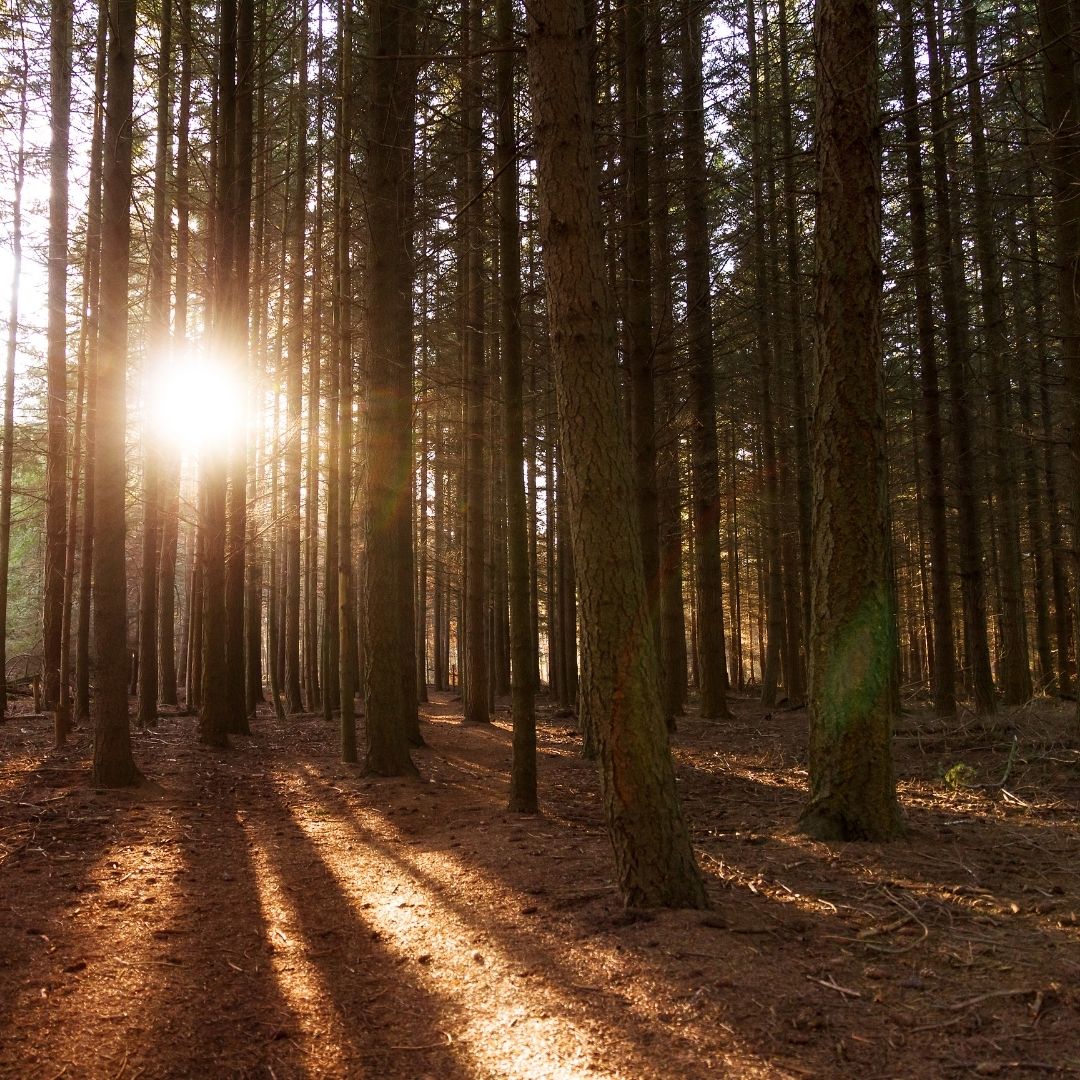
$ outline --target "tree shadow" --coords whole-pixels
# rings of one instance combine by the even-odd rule
[[[288,807],[317,806],[314,822],[296,825],[330,865],[336,851],[354,851],[363,863],[375,859],[384,887],[369,894],[357,886],[352,901],[371,909],[370,919],[382,933],[421,966],[442,1001],[456,1003],[456,1015],[468,1021],[472,1010],[495,1017],[499,1026],[515,1028],[514,1042],[496,1050],[496,1068],[506,1075],[531,1075],[520,1063],[530,1059],[539,1075],[553,1069],[589,1067],[589,1030],[604,1027],[603,1066],[628,1075],[654,1075],[657,1052],[690,1075],[709,1075],[709,1069],[759,1062],[742,1038],[729,1027],[710,1045],[702,1047],[701,1024],[684,1031],[658,1002],[646,1005],[607,979],[613,964],[623,969],[625,977],[659,988],[664,982],[662,969],[646,951],[600,941],[592,921],[574,912],[556,919],[575,928],[561,945],[545,932],[539,906],[528,904],[529,896],[485,868],[428,848],[397,832],[377,811],[360,811],[342,791],[309,771],[304,798],[290,797]],[[488,1029],[473,1023],[465,1036],[474,1046],[487,1039]],[[404,923],[389,897],[398,895],[416,916]],[[701,913],[679,913],[693,927],[700,926]],[[350,871],[339,864],[333,872],[346,879]]]
[[[1035,990],[1071,979],[1066,947],[1076,936],[1071,929],[1033,920],[991,930],[985,942],[987,922],[1018,917],[1007,905],[987,906],[959,883],[948,862],[927,866],[941,842],[930,829],[955,830],[946,813],[913,808],[914,837],[893,845],[823,845],[793,834],[794,813],[776,814],[778,794],[794,808],[803,796],[797,785],[763,782],[750,770],[743,775],[724,774],[716,784],[739,829],[720,837],[698,838],[718,901],[720,930],[707,950],[690,944],[701,928],[687,921],[687,944],[658,961],[649,943],[650,922],[620,927],[610,892],[582,876],[605,858],[596,790],[581,793],[572,832],[550,818],[521,820],[508,813],[483,822],[492,834],[483,842],[470,842],[470,827],[463,821],[452,851],[428,849],[423,822],[399,805],[393,809],[394,826],[407,831],[393,839],[366,831],[357,833],[357,843],[374,847],[447,903],[462,920],[470,919],[469,906],[453,907],[454,879],[474,872],[491,883],[501,908],[528,900],[538,882],[527,873],[527,844],[508,856],[498,841],[518,831],[572,848],[593,845],[571,868],[579,883],[571,895],[553,897],[548,910],[568,901],[576,910],[561,915],[567,940],[605,939],[621,951],[633,950],[634,964],[659,984],[674,966],[686,969],[704,959],[723,967],[784,1035],[790,1035],[804,1063],[812,1055],[825,1075],[837,1065],[823,1028],[811,1027],[809,1036],[799,1025],[815,1024],[821,997],[838,996],[854,1039],[865,1026],[883,1028],[897,1048],[897,1076],[908,1029],[923,1018],[932,1028],[944,994],[955,1008],[989,980],[997,991],[1008,965],[1012,950],[1037,958],[1029,965],[1013,965],[1020,990],[1032,987],[1028,998],[1000,999],[995,992],[971,1016],[946,1013],[947,1032],[939,1038],[943,1061],[973,1052],[993,1054],[994,1022],[1015,1053],[1023,1049],[1028,1008]],[[507,926],[503,917],[495,930],[510,952],[552,961],[551,949],[537,948],[534,932]],[[760,1018],[743,1014],[738,1024],[726,1017],[744,1044],[765,1055],[777,1052],[776,1039],[760,1034]],[[1040,1021],[1048,1054],[1064,1062],[1067,1040],[1060,1011]],[[762,998],[753,956],[795,975],[794,984],[773,988]],[[454,867],[425,879],[409,844],[427,854],[450,858]],[[325,799],[338,799],[338,818],[355,818],[359,806],[317,776]],[[831,989],[830,969],[851,971],[859,998]],[[1040,836],[1062,838],[1059,826],[1027,825],[1027,842],[1038,843]],[[992,861],[1003,862],[986,837],[975,848]],[[889,973],[888,993],[873,982],[882,964]],[[886,1020],[870,1005],[886,1000],[893,1011]],[[658,922],[686,919],[686,913],[656,915]],[[859,1046],[847,1045],[848,1063],[859,1059]],[[770,821],[762,821],[761,806],[771,806]],[[828,1012],[830,1032],[836,1024],[836,1009]],[[994,824],[967,826],[993,833]],[[566,972],[558,972],[553,981],[566,982]]]
[[[237,800],[233,806],[257,862],[268,943],[283,959],[275,963],[279,981],[292,987],[288,992],[298,1005],[303,1003],[309,1033],[325,1053],[328,1043],[335,1045],[337,1062],[331,1074],[382,1077],[420,1075],[425,1072],[452,1080],[472,1075],[457,1058],[443,1029],[451,1022],[446,1004],[426,991],[420,980],[411,975],[402,958],[381,947],[379,932],[362,920],[323,858],[283,805],[247,810]]]

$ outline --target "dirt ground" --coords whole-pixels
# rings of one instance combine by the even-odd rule
[[[555,1077],[1015,1077],[1080,1074],[1080,741],[1071,706],[1040,703],[985,726],[966,715],[947,728],[919,708],[906,712],[897,735],[898,773],[909,837],[895,845],[824,845],[792,831],[805,787],[805,714],[737,699],[731,724],[685,718],[675,739],[680,788],[714,906],[711,912],[626,913],[615,893],[592,765],[582,760],[573,721],[541,708],[541,817],[505,812],[511,736],[505,710],[490,729],[461,725],[459,703],[442,694],[425,712],[419,781],[373,780],[337,762],[336,735],[320,718],[258,719],[254,734],[223,752],[198,748],[191,717],[169,716],[134,741],[147,781],[139,790],[111,793],[89,785],[87,733],[53,752],[48,721],[15,717],[0,725],[0,1076],[52,1080],[59,1077],[351,1077],[392,1078]]]

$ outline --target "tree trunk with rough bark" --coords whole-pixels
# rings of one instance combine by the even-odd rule
[[[540,220],[565,483],[569,496],[576,569],[581,596],[583,667],[582,704],[597,740],[605,816],[615,855],[619,886],[628,906],[704,906],[708,903],[678,799],[660,695],[655,645],[649,624],[632,461],[624,429],[617,374],[614,313],[607,285],[595,168],[586,43],[587,23],[581,0],[538,0],[529,7],[528,56],[537,152]]]
[[[719,520],[720,514],[719,463],[716,429],[715,380],[713,349],[707,161],[702,56],[703,10],[699,0],[686,0],[681,27],[683,142],[685,225],[686,323],[691,406],[692,525],[694,534],[697,628],[697,654],[701,716],[730,718],[726,700],[727,680]]]
[[[804,833],[825,840],[885,840],[901,832],[891,755],[892,693],[896,634],[890,567],[885,446],[884,389],[882,369],[881,166],[876,3],[872,0],[819,0],[816,15],[817,57],[816,131],[818,180],[815,255],[817,278],[816,392],[812,428],[813,527],[810,674],[810,799],[799,822]]]
[[[369,9],[370,64],[367,118],[368,149],[365,190],[367,236],[366,295],[366,460],[380,464],[367,470],[364,480],[364,680],[367,743],[366,770],[377,775],[402,775],[416,772],[409,753],[410,732],[416,727],[415,646],[412,623],[414,576],[412,545],[413,262],[412,249],[412,162],[417,70],[414,57],[416,0],[374,0]]]
[[[53,0],[50,18],[50,175],[48,263],[48,312],[46,365],[47,425],[45,544],[43,610],[43,709],[57,711],[56,730],[58,744],[66,735],[66,703],[60,709],[60,659],[62,635],[67,514],[67,301],[70,111],[71,107],[73,6],[71,0]]]
[[[499,228],[502,337],[501,357],[503,392],[503,463],[506,498],[506,516],[511,665],[511,715],[513,731],[513,751],[508,809],[524,813],[537,813],[535,689],[533,656],[527,504],[523,466],[524,428],[521,287],[521,260],[517,157],[514,110],[515,92],[513,41],[514,17],[512,0],[496,0],[496,38],[502,50],[496,58],[496,167]]]
[[[926,497],[929,539],[933,637],[933,697],[935,712],[946,717],[956,713],[955,656],[945,490],[943,436],[927,219],[918,110],[912,0],[899,0],[898,4],[905,153],[918,342],[921,420],[926,474]]]
[[[127,635],[125,544],[126,534],[125,494],[127,475],[125,455],[128,328],[128,275],[130,256],[132,173],[132,124],[136,31],[136,0],[113,0],[110,8],[105,109],[101,264],[110,269],[101,279],[96,409],[94,413],[95,454],[93,602],[97,685],[92,707],[94,722],[94,782],[107,788],[134,784],[141,778],[132,756],[127,697],[129,658]]]

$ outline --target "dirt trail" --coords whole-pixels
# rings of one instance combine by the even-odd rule
[[[503,810],[511,744],[505,718],[489,729],[460,726],[456,703],[443,698],[427,711],[419,781],[373,781],[335,761],[335,736],[318,718],[258,719],[255,735],[223,753],[197,748],[191,718],[166,717],[135,746],[149,782],[134,792],[105,792],[87,786],[85,735],[61,752],[48,751],[44,722],[11,720],[0,728],[0,1077],[59,1077],[662,1077],[1036,1075],[1080,1073],[1080,949],[1077,803],[1080,757],[1062,709],[1014,717],[1021,741],[1006,788],[950,789],[938,774],[963,759],[969,783],[1001,771],[1008,732],[937,728],[927,715],[908,717],[899,740],[908,841],[829,848],[791,833],[803,787],[804,713],[765,713],[744,701],[730,726],[687,719],[677,740],[680,783],[714,901],[713,912],[625,913],[616,899],[590,764],[579,759],[577,734],[550,715],[542,725],[542,816],[526,819]]]

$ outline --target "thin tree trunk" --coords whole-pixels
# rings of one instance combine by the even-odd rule
[[[717,444],[710,273],[710,237],[704,95],[702,67],[703,9],[698,0],[686,0],[681,30],[684,185],[685,212],[686,314],[692,411],[691,456],[693,478],[692,513],[696,557],[695,572],[697,623],[697,655],[701,716],[726,719],[731,715],[726,702],[727,681],[721,558],[719,535],[719,465]]]
[[[514,111],[515,91],[513,42],[514,20],[512,0],[496,0],[496,40],[502,50],[496,58],[497,98],[496,170],[499,223],[502,338],[501,356],[503,393],[503,446],[509,591],[513,748],[508,809],[524,813],[537,812],[536,733],[527,503],[523,469],[524,425],[521,303],[521,272],[518,177]]]
[[[151,379],[156,366],[161,365],[168,347],[169,327],[169,260],[171,207],[168,192],[171,141],[170,104],[172,57],[172,0],[163,0],[160,16],[157,82],[154,193],[149,266],[147,334]],[[143,526],[139,618],[138,723],[143,729],[156,725],[159,693],[158,632],[158,577],[162,535],[162,455],[151,418],[143,429]],[[148,400],[151,387],[147,384],[145,390]]]
[[[649,601],[650,619],[658,650],[660,645],[660,572],[652,292],[652,259],[650,247],[650,147],[646,0],[627,0],[623,9],[622,104],[625,192],[623,227],[623,263],[625,298],[624,333],[630,409],[630,435],[633,452],[644,571]]]
[[[980,296],[984,322],[983,341],[993,436],[990,441],[992,487],[996,504],[995,522],[1001,584],[1001,646],[1000,683],[1005,705],[1020,705],[1031,698],[1032,688],[1028,649],[1016,477],[1014,465],[1015,448],[1009,416],[1007,379],[1001,364],[1010,351],[1001,292],[1001,270],[997,252],[983,109],[981,69],[978,53],[978,19],[974,0],[966,0],[961,14],[967,72],[967,101],[974,183],[975,250],[979,271]]]
[[[199,542],[202,584],[200,673],[199,741],[209,746],[225,747],[233,725],[228,656],[228,613],[226,591],[226,548],[228,461],[226,447],[209,442],[200,448]],[[236,234],[235,203],[236,136],[237,132],[236,98],[237,0],[222,0],[220,5],[216,82],[217,120],[216,124],[212,248],[213,299],[210,308],[212,338],[222,358],[229,356],[236,343],[236,282],[234,274]]]
[[[760,432],[762,451],[764,533],[766,544],[766,651],[763,663],[761,701],[769,709],[776,703],[784,626],[782,560],[779,508],[779,475],[773,406],[773,374],[774,348],[770,329],[771,315],[768,293],[765,210],[763,202],[763,158],[767,152],[762,137],[755,20],[755,0],[747,0],[746,10],[749,56],[751,139],[754,294],[754,363],[759,376]]]
[[[284,489],[285,549],[283,554],[285,583],[285,616],[283,630],[285,662],[284,687],[287,712],[296,714],[303,710],[301,682],[301,491],[304,317],[306,273],[305,246],[305,226],[307,195],[307,64],[308,48],[307,21],[304,17],[303,30],[298,41],[298,78],[293,97],[292,138],[296,140],[290,197],[289,242],[289,319],[285,472]]]
[[[970,667],[970,677],[976,712],[991,715],[996,709],[988,643],[982,537],[979,508],[974,481],[971,415],[965,367],[969,360],[968,319],[962,252],[958,232],[945,136],[947,128],[946,102],[947,92],[942,66],[937,23],[937,0],[925,0],[929,70],[934,181],[936,252],[941,270],[941,303],[945,316],[946,367],[950,399],[958,537],[958,560],[964,616],[965,644]]]
[[[96,36],[94,111],[91,141],[86,238],[86,267],[84,295],[87,346],[85,444],[85,474],[80,545],[79,608],[76,637],[74,722],[80,724],[90,722],[91,716],[89,673],[93,566],[94,510],[95,421],[99,335],[100,275],[103,153],[104,137],[104,98],[106,77],[108,12],[105,3],[99,3]]]
[[[357,656],[352,554],[353,430],[352,289],[348,224],[351,208],[349,165],[352,133],[351,118],[355,103],[352,86],[352,9],[347,0],[338,0],[341,103],[337,117],[335,176],[336,215],[335,226],[335,334],[337,377],[337,480],[333,490],[337,500],[335,522],[338,532],[334,548],[336,557],[335,622],[338,637],[334,644],[338,668],[336,683],[339,696],[341,757],[344,762],[355,763],[358,757],[355,721],[356,665]]]
[[[665,59],[658,17],[653,20],[652,35],[653,43],[649,61],[649,94],[648,111],[653,128],[651,139],[655,161],[649,172],[651,191],[651,240],[655,273],[652,277],[655,354],[652,362],[657,382],[661,429],[665,432],[664,444],[656,449],[656,483],[659,550],[659,604],[662,693],[669,729],[683,712],[686,699],[686,654],[682,559],[682,509],[677,421],[677,394],[675,365],[674,272],[672,250],[671,180],[667,157],[674,150],[670,116],[664,92]]]
[[[249,348],[251,223],[253,170],[253,101],[255,81],[255,0],[239,0],[236,6],[235,129],[235,148],[229,180],[229,215],[233,232],[229,322],[233,373],[240,404],[246,403],[251,372]],[[246,598],[247,488],[250,426],[245,415],[237,416],[228,444],[227,473],[225,575],[225,625],[226,685],[229,733],[249,734],[246,677]]]
[[[802,633],[804,641],[808,641],[810,604],[811,485],[809,455],[808,411],[803,334],[800,234],[797,222],[797,192],[795,174],[796,152],[792,121],[791,64],[788,41],[788,19],[786,0],[779,0],[777,16],[781,98],[780,103],[782,167],[789,325],[795,438],[796,495],[798,519]]]
[[[50,177],[48,263],[48,312],[46,368],[47,418],[46,499],[43,624],[43,708],[58,711],[56,735],[60,744],[66,735],[66,718],[60,706],[60,660],[62,635],[67,514],[67,312],[69,165],[73,6],[71,0],[53,0],[50,11]]]
[[[26,162],[25,139],[28,111],[28,57],[25,39],[21,42],[20,93],[16,166],[12,205],[12,270],[6,345],[3,421],[3,446],[0,461],[0,723],[7,712],[7,678],[6,673],[10,549],[12,514],[12,483],[14,448],[14,406],[19,317],[19,301],[22,265],[22,201]]]
[[[173,328],[172,342],[175,356],[182,355],[186,346],[190,240],[189,140],[192,68],[192,45],[190,0],[178,0],[178,16],[180,44],[179,103],[177,122],[177,151],[175,177],[175,206],[177,215]],[[164,449],[162,456],[160,479],[162,490],[160,502],[162,516],[158,589],[158,639],[159,693],[162,704],[175,706],[177,701],[176,639],[175,635],[176,569],[179,528],[179,503],[181,479],[181,459],[176,449]]]
[[[125,397],[128,338],[128,288],[132,179],[132,122],[136,29],[136,0],[113,0],[110,11],[105,111],[101,265],[110,269],[101,279],[96,410],[93,417],[95,429],[94,552],[94,625],[97,689],[93,704],[95,730],[93,775],[95,783],[109,788],[135,784],[140,776],[132,755],[127,700],[128,662],[125,553],[126,549],[125,493],[127,474],[125,455],[126,413]]]
[[[488,709],[488,671],[485,626],[487,579],[484,566],[485,546],[485,443],[486,374],[484,368],[484,294],[482,274],[482,160],[481,63],[479,53],[472,55],[472,41],[478,41],[481,23],[479,0],[462,0],[463,65],[462,70],[462,95],[464,164],[462,222],[464,313],[464,374],[465,394],[464,427],[465,597],[465,644],[464,721],[483,724],[490,721]]]
[[[915,43],[911,0],[898,0],[905,153],[919,359],[920,402],[926,475],[926,500],[929,536],[934,649],[933,678],[934,711],[943,716],[954,715],[956,703],[954,636],[951,595],[951,581],[946,514],[943,437],[938,376],[937,344],[930,270],[930,254],[923,173],[915,62]]]

